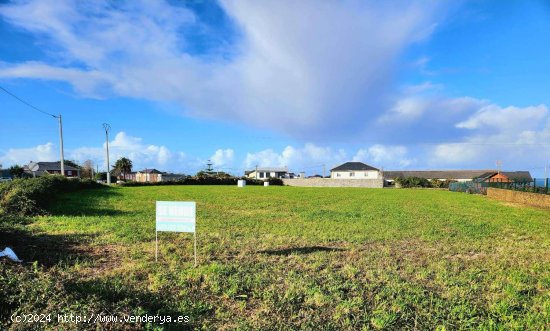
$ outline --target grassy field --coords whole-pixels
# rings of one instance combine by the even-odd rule
[[[2,265],[4,281],[11,282],[11,297],[16,295],[15,281],[40,283],[26,294],[11,310],[33,309],[48,313],[93,311],[108,313],[188,315],[191,320],[187,327],[210,329],[434,329],[541,330],[550,327],[550,211],[507,205],[479,196],[435,190],[270,187],[183,186],[154,186],[87,190],[62,196],[50,215],[34,218],[30,224],[18,224],[2,233],[1,242],[11,244],[26,261],[38,261],[34,265],[10,266]],[[154,262],[154,209],[156,200],[191,200],[197,202],[199,267],[193,268],[192,234],[160,234],[159,263]],[[126,328],[181,329],[181,325],[129,324]]]

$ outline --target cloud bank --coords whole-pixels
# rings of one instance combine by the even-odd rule
[[[430,81],[403,88],[395,80],[403,53],[409,46],[427,39],[447,12],[446,3],[431,1],[284,1],[221,1],[219,5],[237,32],[232,38],[225,38],[223,31],[212,32],[208,25],[192,8],[174,5],[165,1],[43,1],[33,0],[0,5],[0,16],[8,23],[33,34],[46,51],[47,58],[24,62],[0,62],[0,78],[54,80],[68,83],[82,96],[105,98],[116,96],[176,103],[187,116],[236,121],[286,134],[305,144],[301,146],[288,146],[282,150],[239,151],[247,155],[239,160],[237,148],[214,151],[210,158],[216,166],[241,168],[256,165],[284,165],[303,168],[355,159],[386,168],[420,167],[424,168],[493,167],[495,160],[502,160],[508,169],[542,166],[550,159],[550,114],[546,105],[499,105],[487,100],[464,96],[451,97],[444,94],[445,86]],[[174,171],[203,161],[162,146],[144,144],[139,138],[122,135],[113,140],[113,153],[128,154],[148,165],[176,165]],[[4,153],[3,162],[32,158],[54,157],[53,144],[46,144],[25,151],[12,149]],[[73,152],[76,159],[89,155],[100,158],[102,148],[84,147]],[[216,46],[203,51],[197,45],[196,35],[218,42]],[[421,73],[430,73],[429,56],[424,56],[414,64]],[[351,142],[356,147],[352,153],[333,147]]]
[[[298,172],[304,171],[309,174],[321,174],[324,166],[327,173],[333,167],[350,160],[369,162],[382,167],[392,166],[401,168],[412,163],[407,157],[407,149],[402,146],[390,146],[376,145],[359,149],[354,153],[349,153],[343,149],[335,149],[310,143],[300,146],[287,146],[279,152],[269,149],[245,153],[242,157],[238,157],[232,148],[218,149],[207,159],[189,154],[182,151],[174,151],[162,145],[147,144],[141,138],[132,136],[124,132],[118,132],[109,143],[111,166],[119,157],[127,157],[133,161],[134,171],[146,168],[156,168],[162,171],[181,172],[192,174],[204,169],[209,159],[215,171],[224,171],[237,175],[242,175],[245,169],[252,169],[256,166],[265,167],[275,166],[288,167],[291,171]],[[30,161],[59,161],[59,152],[58,147],[52,143],[48,143],[34,147],[17,149],[11,149],[0,155],[0,164],[7,166],[15,164],[25,165]],[[103,170],[105,169],[105,143],[101,146],[87,146],[65,150],[66,159],[82,163],[87,160],[91,160]]]
[[[0,6],[0,14],[4,20],[22,29],[35,33],[48,46],[52,59],[47,62],[0,63],[0,77],[55,80],[67,82],[78,92],[86,96],[106,97],[113,95],[179,103],[187,115],[220,119],[231,119],[257,126],[265,126],[294,137],[321,140],[328,129],[334,137],[344,137],[357,133],[388,104],[393,87],[394,68],[405,48],[429,35],[436,23],[434,17],[443,10],[433,1],[393,1],[383,2],[351,0],[345,1],[221,1],[220,5],[238,29],[239,36],[232,45],[223,45],[207,54],[197,53],[191,31],[207,31],[205,24],[191,9],[157,1],[108,2],[99,0],[90,2],[68,1],[31,1]]]

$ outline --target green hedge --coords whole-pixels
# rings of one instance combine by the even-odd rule
[[[405,178],[403,177],[399,177],[395,179],[396,184],[399,184],[403,188],[413,188],[417,187],[428,188],[448,188],[450,183],[455,182],[452,180],[444,180],[444,181],[436,179],[430,180],[424,178],[416,177],[409,177]]]
[[[242,179],[246,180],[247,185],[263,185],[264,181],[260,180],[246,178],[228,177],[188,177],[172,181],[154,182],[156,183],[144,182],[135,182],[131,181],[120,184],[122,186],[150,186],[173,185],[237,185],[238,180]],[[282,179],[271,178],[267,181],[269,181],[270,185],[283,185]]]
[[[101,185],[91,180],[69,179],[59,175],[49,175],[36,178],[27,178],[17,179],[7,183],[3,183],[0,187],[0,212],[11,215],[24,216],[29,216],[46,213],[47,208],[60,192],[68,192],[86,188],[102,187]]]

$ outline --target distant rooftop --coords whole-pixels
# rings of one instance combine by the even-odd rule
[[[360,162],[347,162],[334,168],[329,171],[366,171],[371,170],[378,171],[380,170],[364,163]]]
[[[259,172],[288,172],[288,168],[286,167],[258,167],[257,170]],[[250,173],[255,171],[257,169],[253,169],[249,171],[251,172]]]
[[[409,171],[384,171],[383,176],[387,179],[394,179],[400,177],[415,177],[429,179],[471,179],[479,177],[489,172],[491,172],[494,170],[411,170]]]
[[[27,167],[30,168],[30,165],[34,163],[34,164],[38,164],[38,168],[37,171],[60,171],[61,169],[61,163],[60,161],[54,162],[33,162],[31,161]],[[68,170],[75,171],[80,170],[76,168],[67,164],[68,163],[64,163],[64,170]]]
[[[145,169],[138,171],[137,172],[137,173],[141,173],[156,174],[162,174],[162,172],[158,170],[153,168],[154,169]]]

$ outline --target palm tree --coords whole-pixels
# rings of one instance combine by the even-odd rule
[[[113,169],[120,173],[122,173],[124,179],[126,179],[126,174],[132,171],[132,167],[133,165],[131,160],[125,157],[122,157],[116,161]]]

